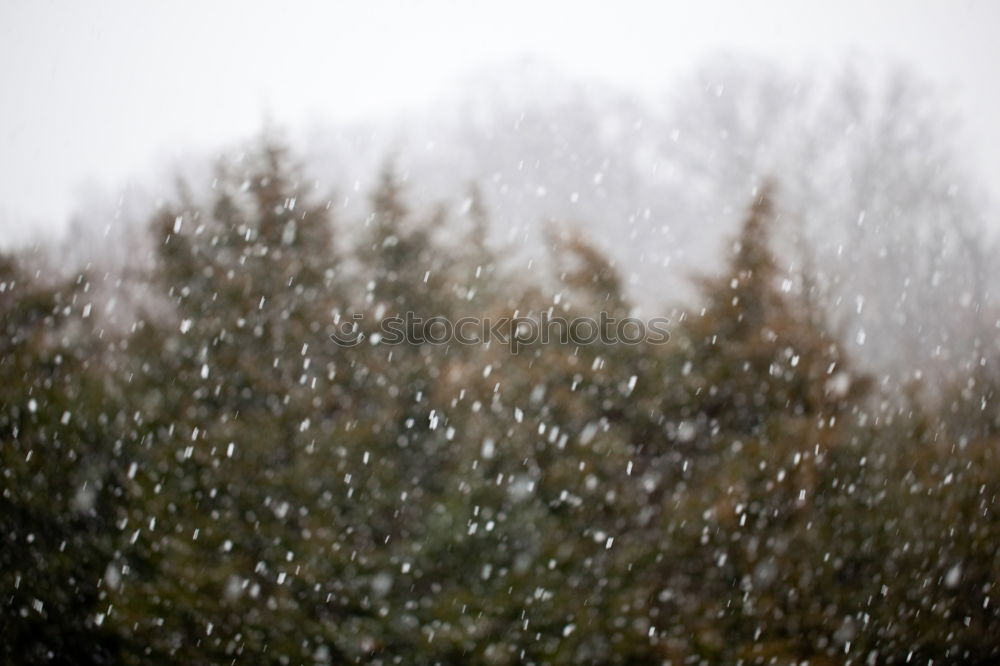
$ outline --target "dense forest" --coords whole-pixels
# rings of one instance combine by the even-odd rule
[[[979,364],[957,368],[942,386],[880,381],[849,349],[817,299],[808,265],[778,262],[774,242],[800,221],[781,205],[782,182],[758,182],[746,195],[741,221],[718,270],[692,276],[700,306],[672,309],[668,344],[529,342],[517,354],[499,344],[380,344],[373,335],[352,348],[335,344],[330,335],[355,314],[370,324],[407,311],[424,316],[627,316],[636,309],[615,260],[582,233],[553,225],[546,236],[548,259],[525,268],[488,240],[491,209],[474,187],[465,201],[416,206],[404,175],[386,165],[362,216],[343,219],[282,142],[266,137],[218,163],[208,182],[184,182],[143,226],[150,253],[116,283],[98,262],[67,277],[25,251],[0,257],[0,593],[0,661],[11,663],[555,664],[811,664],[994,663],[1000,659],[1000,481],[997,359],[984,343]]]

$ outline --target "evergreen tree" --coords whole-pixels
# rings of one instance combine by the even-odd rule
[[[102,623],[109,607],[104,588],[113,581],[116,522],[121,516],[121,464],[118,458],[125,434],[118,396],[108,390],[100,372],[101,351],[88,325],[91,308],[88,279],[82,274],[75,282],[45,285],[15,257],[0,256],[0,403],[0,467],[3,481],[0,496],[0,590],[4,590],[0,607],[0,660],[11,663],[108,663],[117,653],[122,641]]]
[[[769,243],[769,233],[778,220],[770,187],[760,190],[744,221],[726,268],[719,277],[701,280],[706,305],[700,314],[689,317],[676,339],[682,354],[683,393],[674,438],[686,453],[681,487],[689,489],[678,496],[681,518],[676,543],[682,550],[668,576],[685,596],[704,599],[694,612],[703,624],[695,644],[701,652],[725,659],[749,657],[738,651],[757,642],[781,653],[809,657],[830,619],[812,611],[810,595],[815,591],[804,582],[819,574],[823,562],[808,558],[793,564],[788,549],[809,554],[815,543],[816,500],[840,471],[830,462],[851,438],[850,416],[856,415],[869,380],[853,371],[837,339],[808,318],[808,312],[791,294],[792,276],[780,276]],[[778,573],[802,578],[778,580]],[[700,567],[708,567],[708,574],[698,575]]]
[[[340,540],[333,517],[342,509],[343,452],[325,442],[331,433],[345,426],[338,416],[348,398],[338,378],[338,358],[327,337],[334,310],[343,305],[335,280],[338,270],[327,206],[315,201],[282,145],[265,139],[237,163],[219,163],[209,204],[201,204],[187,196],[163,209],[153,222],[159,248],[153,281],[173,311],[149,321],[143,332],[135,390],[142,392],[146,433],[130,485],[137,502],[127,560],[132,575],[124,577],[117,599],[120,630],[147,648],[140,660],[152,657],[227,660],[244,653],[275,661],[332,649],[325,641],[325,621],[340,605],[326,605],[341,557],[329,549]]]

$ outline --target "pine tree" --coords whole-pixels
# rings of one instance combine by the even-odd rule
[[[0,403],[0,541],[0,590],[4,590],[0,607],[0,660],[13,663],[107,663],[119,650],[121,640],[102,623],[108,604],[104,589],[114,562],[115,524],[122,516],[121,483],[124,471],[118,457],[122,443],[118,409],[123,405],[100,376],[98,343],[90,327],[89,283],[85,274],[68,283],[42,284],[18,257],[0,256]]]
[[[850,416],[856,412],[869,380],[852,371],[847,355],[835,337],[809,319],[809,310],[792,294],[793,276],[781,276],[769,245],[769,234],[779,220],[769,186],[759,191],[744,221],[725,270],[719,277],[701,279],[706,306],[700,314],[689,317],[676,340],[682,352],[683,396],[677,408],[676,440],[685,452],[684,492],[680,515],[689,518],[690,529],[704,522],[695,516],[709,516],[715,530],[711,539],[693,531],[677,539],[691,549],[672,579],[693,581],[697,567],[713,563],[711,576],[699,582],[714,591],[707,595],[689,587],[683,593],[705,599],[704,618],[725,611],[726,622],[715,622],[704,638],[704,649],[719,655],[739,656],[724,647],[765,641],[780,654],[809,652],[810,633],[821,631],[824,620],[807,611],[806,589],[783,599],[783,594],[797,583],[775,588],[770,580],[748,589],[745,584],[768,571],[806,571],[819,563],[806,559],[793,566],[784,550],[797,542],[806,554],[811,548],[809,526],[820,517],[813,502],[838,472],[833,460],[850,439]],[[797,616],[802,625],[793,631],[782,618]],[[738,539],[742,529],[754,534],[751,541]],[[776,629],[753,640],[760,627]]]
[[[343,506],[332,498],[345,463],[341,451],[325,442],[344,423],[337,418],[349,401],[337,375],[342,368],[327,335],[334,311],[344,304],[335,281],[338,269],[327,205],[317,203],[282,145],[265,139],[237,163],[219,163],[210,202],[203,204],[187,196],[163,209],[152,224],[159,243],[153,283],[171,310],[149,320],[143,332],[135,390],[142,391],[146,434],[130,486],[140,508],[135,512],[128,561],[132,574],[125,577],[117,601],[120,630],[162,658],[200,655],[223,661],[243,652],[283,658],[312,654],[324,640],[324,619],[335,610],[324,603],[331,592],[314,586],[337,579],[337,559],[327,552],[339,538],[332,519]],[[289,638],[306,630],[307,643]],[[201,636],[200,645],[191,645],[193,635]]]

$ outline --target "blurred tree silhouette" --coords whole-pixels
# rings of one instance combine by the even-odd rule
[[[127,425],[116,417],[120,397],[108,389],[100,371],[101,355],[89,326],[89,283],[85,274],[67,284],[43,285],[18,258],[0,256],[0,318],[4,322],[0,343],[0,431],[3,489],[0,495],[0,589],[4,590],[0,610],[0,658],[9,663],[108,663],[118,654],[123,640],[98,619],[107,605],[105,591],[108,562],[112,559],[122,475],[118,459]]]
[[[774,257],[771,237],[786,223],[770,186],[756,191],[721,275],[699,278],[705,308],[682,313],[667,344],[526,340],[515,355],[503,341],[389,344],[376,333],[389,316],[528,318],[626,317],[634,311],[616,266],[599,247],[567,232],[550,231],[552,278],[507,266],[486,237],[488,206],[474,187],[464,205],[412,211],[400,174],[387,165],[358,235],[338,225],[281,142],[265,137],[236,160],[219,160],[209,193],[186,184],[150,221],[155,257],[145,276],[151,294],[128,331],[96,327],[89,278],[49,285],[11,256],[0,262],[0,303],[6,335],[0,343],[0,432],[3,438],[1,655],[15,663],[559,663],[992,663],[998,656],[997,437],[987,371],[970,372],[940,406],[921,402],[918,385],[904,401],[860,371],[810,301],[809,274],[785,274]],[[355,347],[337,347],[328,336],[357,313],[365,338]]]

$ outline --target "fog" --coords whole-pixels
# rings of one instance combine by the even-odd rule
[[[397,117],[413,112],[433,112],[477,71],[527,57],[544,62],[574,78],[615,86],[624,94],[658,102],[705,60],[723,52],[772,60],[797,69],[837,67],[845,58],[854,58],[863,70],[892,64],[911,68],[930,86],[940,107],[958,117],[952,133],[967,165],[990,188],[1000,179],[1000,130],[991,119],[1000,115],[1000,98],[995,75],[997,48],[993,34],[1000,12],[991,2],[850,2],[833,7],[819,2],[700,3],[695,7],[628,2],[609,8],[600,3],[506,3],[503,8],[444,2],[410,3],[381,1],[359,4],[221,2],[195,7],[182,3],[95,2],[86,4],[13,1],[0,8],[0,123],[4,148],[0,153],[0,234],[5,245],[33,237],[35,229],[61,230],[92,188],[112,194],[165,161],[191,150],[213,150],[256,131],[267,120],[289,127]]]

